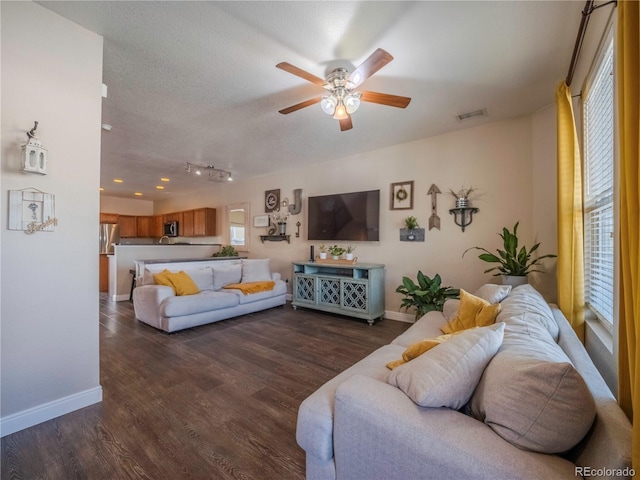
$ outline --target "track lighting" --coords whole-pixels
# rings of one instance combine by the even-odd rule
[[[185,170],[189,173],[192,173],[198,176],[202,176],[204,172],[208,172],[208,176],[209,180],[217,182],[228,181],[233,181],[232,177],[231,172],[215,168],[212,164],[208,166],[195,164],[187,161],[187,166]]]

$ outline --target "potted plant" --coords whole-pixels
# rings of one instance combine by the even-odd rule
[[[417,221],[416,217],[412,216],[410,216],[404,219],[405,227],[409,230],[414,230],[414,229],[419,227],[418,221]]]
[[[345,253],[346,251],[345,256],[346,260],[353,260],[354,257],[353,252],[354,251],[356,247],[350,245],[346,247]]]
[[[404,295],[400,309],[404,308],[407,312],[411,308],[415,308],[415,318],[416,320],[425,314],[431,311],[441,311],[446,300],[454,298],[459,298],[459,290],[448,286],[443,287],[441,284],[441,278],[438,273],[431,279],[426,275],[419,271],[417,275],[417,284],[408,277],[403,277],[402,285],[396,287],[396,292]]]
[[[529,250],[524,246],[518,250],[518,243],[517,230],[519,222],[514,225],[513,232],[510,232],[507,228],[503,228],[503,232],[499,234],[503,241],[503,250],[497,249],[498,256],[483,248],[479,247],[472,247],[468,249],[463,253],[463,257],[468,251],[476,249],[485,252],[479,255],[479,259],[489,263],[497,263],[498,265],[483,271],[486,273],[496,271],[493,276],[503,276],[503,284],[509,284],[514,286],[529,282],[526,275],[533,272],[542,272],[539,270],[532,269],[542,260],[546,258],[555,258],[557,255],[551,254],[539,256],[534,259],[531,258],[532,253],[536,251],[539,247],[540,243],[536,243]]]
[[[345,252],[345,249],[336,245],[332,245],[334,246],[329,247],[329,252],[334,260],[338,260]]]
[[[326,259],[327,257],[327,247],[323,244],[322,243],[319,247],[319,249],[320,255],[319,253],[320,259]]]
[[[233,246],[229,245],[227,245],[222,247],[220,251],[213,254],[212,257],[237,257],[238,253]]]
[[[452,189],[449,190],[452,195],[456,200],[456,208],[465,208],[469,206],[469,197],[476,189],[475,187],[471,186],[467,188],[463,186],[463,187],[456,192]]]

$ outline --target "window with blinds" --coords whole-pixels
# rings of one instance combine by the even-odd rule
[[[584,186],[584,246],[585,268],[585,299],[588,305],[605,324],[612,325],[613,321],[614,238],[614,198],[613,194],[614,174],[614,93],[613,42],[611,41],[593,78],[591,85],[584,98],[584,163],[585,167]]]

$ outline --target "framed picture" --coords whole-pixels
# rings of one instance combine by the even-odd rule
[[[9,193],[9,230],[22,230],[32,234],[35,231],[43,231],[50,232],[54,231],[58,221],[55,217],[55,199],[54,195],[39,191],[17,190],[11,190]]]
[[[256,227],[268,227],[270,223],[270,219],[269,215],[258,215],[253,217],[253,226]]]
[[[280,189],[271,190],[265,191],[265,212],[269,213],[279,209],[280,205]]]
[[[413,199],[414,181],[406,181],[404,182],[392,183],[391,186],[390,199],[391,197],[390,208],[392,210],[400,210],[413,209]]]

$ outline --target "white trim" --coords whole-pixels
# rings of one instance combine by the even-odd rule
[[[0,418],[0,437],[2,437],[44,422],[102,401],[102,387],[99,386],[94,388],[52,401],[2,418]]]
[[[385,310],[384,318],[392,320],[404,322],[409,323],[415,323],[415,315],[393,311]]]
[[[112,300],[117,302],[122,301],[128,301],[130,297],[130,294],[128,293],[126,294],[112,295]]]

